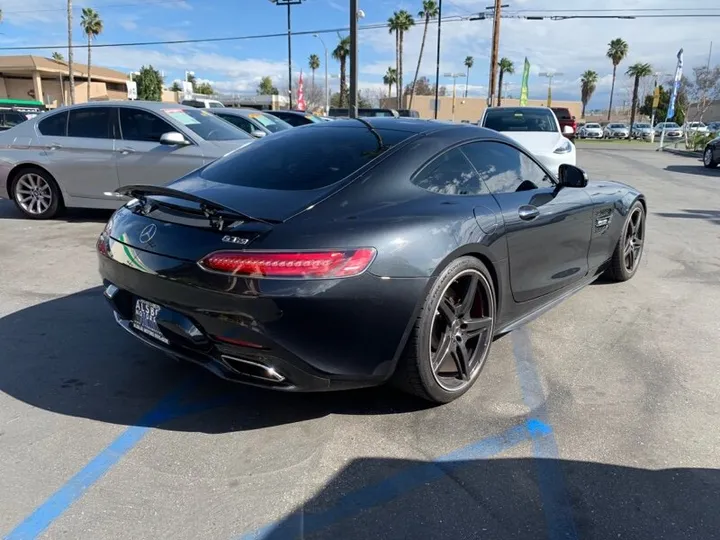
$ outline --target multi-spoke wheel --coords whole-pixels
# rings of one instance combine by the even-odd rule
[[[617,281],[625,281],[631,278],[636,272],[639,266],[643,252],[645,236],[645,215],[644,208],[638,200],[631,208],[627,216],[619,242],[613,254],[610,270],[611,277]]]
[[[703,163],[706,168],[714,168],[718,166],[718,162],[714,160],[713,153],[713,149],[709,146],[707,146],[704,151],[703,156]]]
[[[450,264],[438,278],[425,302],[408,344],[396,378],[406,390],[436,403],[446,403],[457,398],[470,388],[477,378],[487,358],[493,338],[496,303],[492,281],[485,266],[474,257],[463,257]]]
[[[21,171],[16,177],[13,183],[12,192],[13,198],[18,208],[27,216],[34,219],[47,219],[56,215],[62,205],[61,194],[53,178],[45,171],[35,168],[29,168]]]

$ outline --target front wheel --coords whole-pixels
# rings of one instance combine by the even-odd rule
[[[706,168],[715,168],[718,166],[718,162],[713,159],[713,149],[709,146],[705,148],[703,155],[703,163]]]
[[[434,403],[448,403],[463,395],[476,381],[489,353],[495,327],[496,299],[491,277],[485,267],[477,258],[466,256],[453,261],[437,278],[424,303],[395,374],[395,381],[402,389]]]
[[[644,208],[641,202],[636,201],[633,205],[628,213],[625,223],[623,227],[621,236],[613,253],[609,270],[609,276],[615,281],[621,282],[631,279],[635,274],[639,266],[644,251],[645,229],[645,213]]]

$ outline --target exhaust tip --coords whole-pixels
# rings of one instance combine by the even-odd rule
[[[278,372],[275,368],[253,360],[249,360],[227,355],[220,355],[227,368],[241,375],[247,376],[258,379],[276,383],[282,383],[286,381],[286,378]]]

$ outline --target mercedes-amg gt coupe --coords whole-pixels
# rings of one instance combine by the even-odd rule
[[[136,338],[172,356],[197,363],[228,380],[287,391],[317,391],[366,387],[388,382],[435,403],[448,403],[465,393],[479,377],[494,338],[515,329],[604,274],[616,282],[630,279],[639,270],[645,236],[646,200],[640,192],[628,185],[607,181],[589,182],[584,171],[572,165],[561,165],[557,177],[515,141],[495,131],[470,125],[400,118],[359,118],[320,123],[262,138],[165,186],[127,185],[117,191],[130,200],[113,214],[97,241],[99,269],[116,321]]]

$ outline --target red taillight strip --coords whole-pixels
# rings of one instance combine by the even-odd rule
[[[199,266],[208,271],[237,276],[260,278],[293,279],[330,279],[356,276],[365,271],[376,257],[376,251],[373,247],[344,250],[286,251],[220,251],[209,254],[200,261]]]

